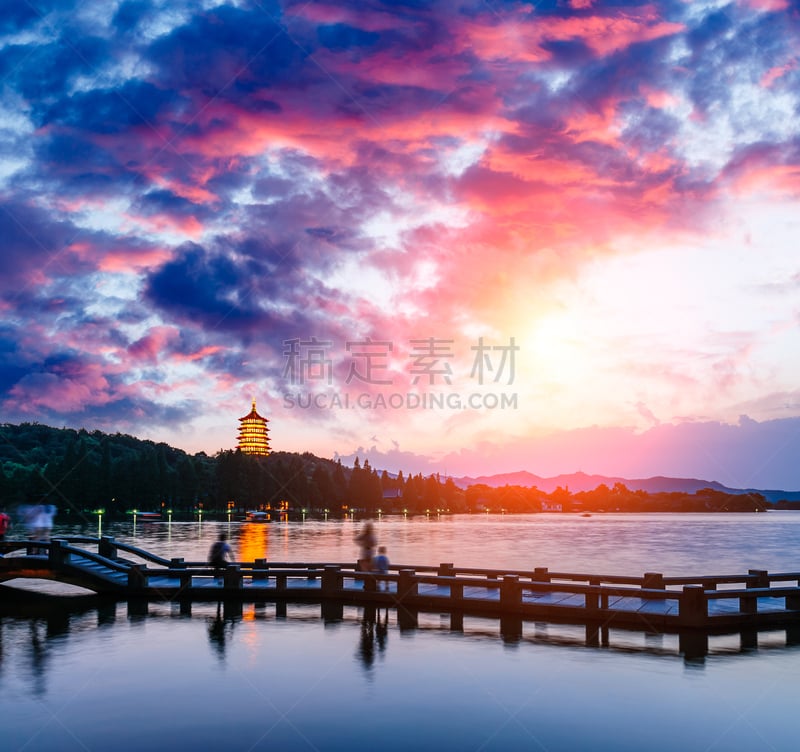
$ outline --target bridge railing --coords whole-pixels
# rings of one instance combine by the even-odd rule
[[[656,571],[637,576],[626,576],[552,572],[543,567],[532,570],[497,570],[455,567],[452,563],[429,566],[393,565],[387,574],[358,571],[353,563],[272,562],[265,559],[234,563],[220,569],[205,562],[187,562],[180,558],[166,559],[109,537],[97,538],[73,537],[45,542],[25,541],[0,541],[0,552],[6,554],[33,549],[47,553],[33,557],[37,566],[26,576],[32,576],[48,567],[55,571],[87,561],[100,564],[117,577],[116,588],[125,586],[130,594],[165,593],[171,597],[200,592],[214,577],[226,593],[249,590],[255,594],[291,595],[337,599],[343,597],[409,605],[460,609],[473,608],[528,615],[558,615],[583,620],[633,619],[640,609],[644,618],[691,627],[707,627],[733,620],[754,620],[774,614],[800,618],[800,573],[750,569],[746,574],[692,577],[666,577]],[[120,551],[140,557],[145,563],[128,561],[118,557]],[[1,563],[6,576],[15,564],[11,557]],[[73,544],[98,545],[97,553]],[[715,605],[726,600],[735,604],[719,610]],[[87,578],[105,576],[87,572]],[[775,607],[782,600],[782,608]]]

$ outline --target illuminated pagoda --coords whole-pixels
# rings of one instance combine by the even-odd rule
[[[251,413],[239,419],[240,423],[238,441],[238,449],[245,454],[263,456],[269,455],[270,451],[267,423],[268,419],[260,415],[256,409],[256,401],[253,397]]]

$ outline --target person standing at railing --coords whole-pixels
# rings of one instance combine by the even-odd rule
[[[367,520],[359,534],[355,536],[354,540],[359,544],[359,556],[356,569],[360,571],[372,571],[372,562],[377,542],[377,538],[372,521]]]
[[[26,530],[27,536],[29,540],[36,540],[36,527],[42,505],[36,504],[34,505],[25,505],[19,507],[18,512],[21,517]]]
[[[227,567],[229,562],[233,562],[233,555],[231,547],[227,540],[227,535],[224,531],[219,534],[218,540],[213,543],[209,551],[208,560],[209,564],[215,568],[215,577],[220,577],[222,573]]]
[[[39,510],[34,522],[34,536],[36,540],[44,542],[50,541],[52,532],[53,520],[57,510],[55,506],[51,505],[39,505]]]

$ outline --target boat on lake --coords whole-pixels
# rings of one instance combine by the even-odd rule
[[[250,522],[254,522],[265,523],[271,521],[268,512],[262,511],[248,511],[245,516],[245,521]]]
[[[133,515],[134,519],[141,521],[161,521],[162,517],[161,512],[147,512],[133,511],[129,513]]]

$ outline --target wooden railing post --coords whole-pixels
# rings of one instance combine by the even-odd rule
[[[401,600],[406,597],[414,597],[418,595],[418,583],[415,577],[415,570],[411,569],[401,569],[398,573],[398,598]]]
[[[533,580],[539,582],[550,582],[551,578],[547,567],[538,567],[534,569],[533,576]]]
[[[455,603],[459,602],[463,600],[463,594],[464,586],[462,582],[452,581],[449,586],[450,592],[450,597],[451,601]]]
[[[768,570],[761,570],[751,569],[747,572],[751,577],[746,584],[746,588],[769,588],[770,586],[768,574]]]
[[[753,595],[742,595],[739,599],[739,609],[741,613],[750,614],[756,614],[758,611],[757,596]]]
[[[594,589],[585,593],[585,608],[587,612],[593,612],[599,610],[599,592]]]
[[[117,560],[118,556],[118,551],[115,540],[113,536],[103,535],[98,543],[98,554],[109,560]]]
[[[68,546],[68,541],[61,539],[54,539],[50,541],[50,546],[48,556],[49,563],[51,567],[57,567],[68,562],[70,558],[70,553],[64,549]]]
[[[796,593],[785,596],[785,610],[800,610],[800,588]]]
[[[242,572],[238,564],[230,564],[224,569],[223,577],[224,587],[227,589],[242,589],[243,585],[243,579]]]
[[[655,572],[647,572],[643,574],[642,589],[665,589],[663,574]]]
[[[767,570],[749,569],[748,572],[750,576],[746,583],[746,589],[752,589],[769,588],[770,584]],[[741,613],[748,614],[756,614],[758,611],[758,605],[757,596],[748,596],[746,595],[739,598],[739,609]]]
[[[679,600],[679,616],[681,623],[685,626],[697,627],[706,625],[708,620],[708,604],[703,587],[700,585],[684,585]]]
[[[254,581],[260,581],[267,580],[267,561],[264,557],[259,559],[255,559],[252,577]],[[255,571],[257,570],[264,570],[262,571]]]
[[[170,559],[169,566],[170,569],[180,568],[184,568],[185,564],[185,561],[183,557],[174,557]]]
[[[500,603],[505,608],[514,609],[519,607],[522,602],[522,588],[517,575],[513,575],[505,574],[502,579],[500,591]]]
[[[131,564],[128,573],[128,588],[135,591],[144,589],[147,585],[147,577],[146,566],[143,564]]]
[[[440,563],[437,573],[438,576],[455,576],[455,569],[453,563]]]
[[[321,588],[322,594],[328,597],[335,597],[341,595],[342,585],[342,581],[341,568],[336,565],[325,565],[322,574],[322,583]]]

